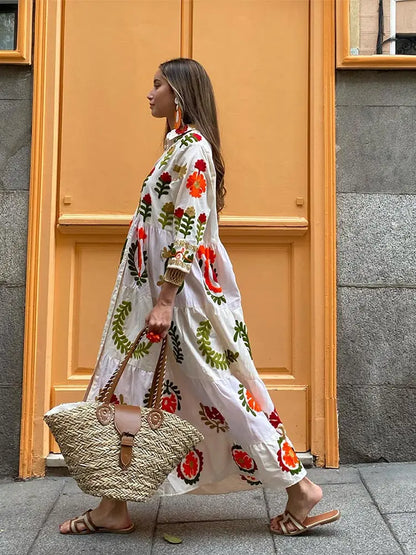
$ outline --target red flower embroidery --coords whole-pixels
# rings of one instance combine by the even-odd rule
[[[139,240],[143,240],[147,238],[147,233],[146,235],[145,231],[143,227],[139,227],[137,231],[137,235]]]
[[[143,199],[142,199],[145,204],[150,205],[151,205],[151,197],[149,193],[145,194],[147,195],[144,195]]]
[[[203,468],[203,453],[196,448],[188,452],[188,453],[177,467],[177,473],[178,477],[184,480],[188,484],[192,484],[196,483],[199,479],[201,472]]]
[[[217,276],[216,271],[214,275],[213,263],[214,263],[216,256],[214,249],[207,247],[201,244],[198,249],[197,254],[201,268],[203,267],[204,279],[208,289],[214,293],[221,293],[222,289],[217,280]]]
[[[198,140],[196,141],[201,141],[202,138],[201,135],[197,134],[198,133],[193,133],[192,135],[194,139]]]
[[[240,445],[233,445],[232,450],[232,454],[234,461],[240,470],[247,472],[252,473],[257,470],[257,466],[253,458],[250,457],[247,452],[242,449]]]
[[[120,402],[116,395],[114,394],[113,394],[110,400],[110,403],[115,404],[120,404]]]
[[[178,218],[181,219],[184,213],[184,209],[179,207],[180,208],[178,208],[174,211],[174,215]]]
[[[215,420],[220,422],[224,424],[225,420],[222,414],[214,407],[204,406],[206,416],[211,420]]]
[[[204,177],[201,173],[195,172],[189,176],[187,180],[186,186],[190,191],[190,195],[196,198],[201,198],[202,194],[206,189],[206,181]]]
[[[167,412],[172,413],[172,414],[176,412],[177,406],[177,399],[175,394],[171,393],[170,395],[162,397],[162,404],[161,408]]]
[[[205,223],[207,219],[206,215],[205,213],[201,213],[198,218],[198,221],[202,222],[200,223]]]
[[[171,175],[167,172],[165,172],[161,174],[159,179],[164,183],[167,184],[171,183],[172,179]]]
[[[207,165],[206,167],[206,163],[202,158],[195,163],[195,169],[196,167],[199,171],[204,172],[206,171]]]
[[[177,129],[176,130],[176,134],[181,134],[185,133],[188,129],[188,127],[185,123],[185,125]]]
[[[274,410],[268,417],[269,420],[273,427],[277,429],[278,427],[282,422],[275,408]]]

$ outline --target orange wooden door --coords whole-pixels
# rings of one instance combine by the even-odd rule
[[[239,284],[255,362],[299,452],[310,448],[311,347],[310,342],[310,246],[308,217],[309,95],[309,2],[288,0],[133,0],[129,2],[73,0],[62,3],[60,119],[56,251],[51,389],[51,405],[80,399],[94,366],[101,334],[127,228],[138,199],[141,182],[160,153],[164,122],[150,118],[146,96],[159,62],[181,55],[194,57],[206,67],[216,92],[226,166],[227,204],[220,221],[221,238],[229,251]]]

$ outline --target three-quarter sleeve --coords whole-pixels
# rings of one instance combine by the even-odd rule
[[[184,154],[179,165],[174,167],[174,171],[178,172],[180,176],[178,191],[174,205],[173,223],[174,233],[174,240],[168,251],[168,262],[164,278],[179,285],[191,268],[198,246],[202,243],[207,222],[213,202],[215,202],[215,175],[211,155],[198,145],[189,148]]]

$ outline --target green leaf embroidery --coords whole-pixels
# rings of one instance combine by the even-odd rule
[[[113,333],[112,338],[117,348],[122,354],[126,354],[131,347],[132,343],[124,333],[123,328],[125,321],[131,310],[131,301],[122,301],[120,305],[117,308],[113,319],[112,328]],[[150,352],[149,350],[153,343],[149,341],[141,341],[133,353],[133,358],[141,358]]]
[[[235,320],[236,324],[234,328],[235,332],[235,333],[233,338],[236,342],[238,337],[241,337],[245,345],[249,352],[251,359],[253,359],[246,325],[245,323],[241,321]]]
[[[206,362],[212,367],[223,370],[227,369],[232,361],[236,360],[239,354],[238,352],[233,353],[227,349],[224,353],[217,352],[212,348],[210,338],[210,333],[212,329],[212,326],[208,319],[200,322],[196,334],[198,339],[197,343],[200,351],[205,357]]]
[[[178,231],[186,238],[189,235],[191,235],[192,230],[194,222],[195,222],[195,215],[189,214],[186,210],[182,217],[179,229]]]
[[[175,146],[171,146],[162,160],[159,165],[159,169],[160,168],[166,165],[171,157],[175,149]]]
[[[173,350],[176,362],[180,364],[182,363],[184,359],[183,352],[181,347],[181,343],[179,337],[179,333],[177,332],[177,328],[173,321],[172,320],[171,325],[171,326],[169,330],[169,334],[171,338]]]
[[[158,219],[159,223],[161,223],[163,229],[168,225],[172,225],[173,221],[174,211],[174,206],[172,202],[168,202],[170,203],[165,203],[162,208],[161,211],[160,215]]]
[[[203,237],[204,231],[206,224],[206,222],[200,222],[199,219],[197,223],[196,234],[196,239],[197,243],[200,243],[201,242]]]

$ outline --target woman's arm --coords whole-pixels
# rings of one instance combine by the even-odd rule
[[[165,281],[161,286],[161,290],[157,302],[145,320],[150,332],[159,334],[162,338],[166,336],[170,327],[172,319],[173,308],[178,287],[178,286],[172,283]]]

